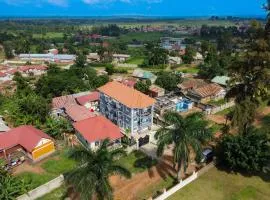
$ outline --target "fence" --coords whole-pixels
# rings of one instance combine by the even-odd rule
[[[222,111],[226,109],[234,106],[235,104],[235,102],[233,101],[226,103],[220,106],[214,107],[207,109],[205,109],[205,113],[208,114],[216,114],[218,112]]]
[[[180,183],[179,183],[170,189],[168,190],[164,189],[164,190],[163,194],[162,194],[157,197],[153,199],[155,200],[164,200],[166,199],[175,193],[179,190],[195,180],[200,176],[208,171],[215,166],[214,163],[215,162],[212,162],[198,171],[196,172],[194,171],[192,175],[185,179],[180,181]]]
[[[184,180],[181,180],[180,183],[179,183],[172,188],[167,191],[165,190],[163,194],[154,199],[155,200],[163,200],[167,198],[178,191],[179,190],[193,181],[197,179],[198,175],[198,173],[197,172],[193,172],[193,174]]]
[[[64,180],[64,176],[62,175],[60,175],[60,176],[50,181],[45,184],[38,187],[31,191],[30,191],[27,193],[18,197],[17,200],[34,200],[43,196],[58,188],[62,185]]]

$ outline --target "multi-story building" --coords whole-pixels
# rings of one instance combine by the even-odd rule
[[[118,125],[122,130],[125,133],[131,134],[131,136],[139,136],[146,130],[151,128],[153,124],[153,114],[155,99],[152,98],[136,90],[118,82],[114,81],[106,84],[98,89],[100,93],[100,112],[114,123]]]

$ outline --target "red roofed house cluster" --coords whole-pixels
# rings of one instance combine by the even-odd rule
[[[23,153],[34,162],[36,162],[46,157],[51,154],[55,151],[55,147],[54,142],[49,136],[40,130],[37,129],[31,126],[27,126],[25,125],[10,130],[10,131],[5,132],[0,134],[0,157],[4,157],[2,158],[8,159],[11,154],[17,151],[19,151]]]
[[[22,66],[14,68],[8,67],[6,67],[2,69],[0,69],[0,82],[8,81],[12,80],[14,75],[16,72],[20,72],[23,76],[28,76],[32,75],[36,76],[40,75],[45,74],[47,70],[47,66],[43,65],[25,65],[27,66]]]
[[[121,143],[121,139],[122,135],[119,128],[109,120],[101,116],[97,116],[98,114],[94,111],[98,111],[99,97],[99,92],[84,92],[81,93],[53,98],[52,103],[52,113],[58,116],[67,117],[73,124],[78,140],[85,146],[94,149],[98,147],[103,139],[110,138],[112,147],[118,147]]]

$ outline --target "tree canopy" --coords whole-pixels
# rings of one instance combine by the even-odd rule
[[[121,149],[114,150],[110,151],[108,149],[109,140],[104,140],[100,147],[94,151],[90,149],[79,147],[72,149],[69,155],[74,160],[78,161],[78,167],[68,173],[65,178],[67,184],[72,186],[76,192],[78,192],[80,196],[80,199],[84,200],[94,199],[95,196],[98,199],[113,199],[113,191],[109,181],[110,174],[111,175],[117,174],[129,178],[131,177],[131,173],[125,168],[119,165],[114,162],[119,156],[125,155],[125,151]]]

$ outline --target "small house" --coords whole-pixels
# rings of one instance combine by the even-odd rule
[[[162,88],[156,85],[151,85],[149,89],[149,94],[148,92],[149,96],[150,96],[154,98],[164,96],[165,94],[165,89]]]
[[[213,84],[208,84],[201,87],[196,88],[189,91],[188,90],[187,96],[194,100],[195,102],[200,103],[198,102],[205,103],[211,100],[218,100],[224,98],[226,94],[226,90],[222,87],[216,84],[212,83]]]
[[[148,79],[153,83],[154,83],[157,78],[157,76],[150,72],[139,69],[135,69],[133,72],[133,75],[132,76],[139,79],[143,80]]]
[[[20,152],[27,156],[31,161],[35,162],[39,161],[55,152],[55,145],[53,139],[43,132],[31,126],[24,125],[10,130],[6,132],[0,134],[0,157],[3,157],[5,159],[11,158],[13,154],[16,154],[16,152]]]
[[[215,83],[223,87],[227,87],[229,80],[230,82],[230,77],[226,76],[218,76],[214,77],[211,81],[213,83]]]
[[[113,123],[109,120],[102,116],[98,116],[90,118],[75,123],[73,124],[74,128],[76,131],[76,135],[79,141],[86,147],[94,150],[98,148],[101,144],[103,140],[108,139],[110,140],[110,145],[112,148],[116,148],[121,146],[121,139],[123,135],[120,131],[119,127]]]
[[[130,57],[130,55],[124,54],[113,54],[112,56],[114,61],[118,63],[122,63],[129,59]]]
[[[179,57],[173,57],[169,56],[168,59],[169,64],[174,65],[178,65],[182,63],[182,59]]]

